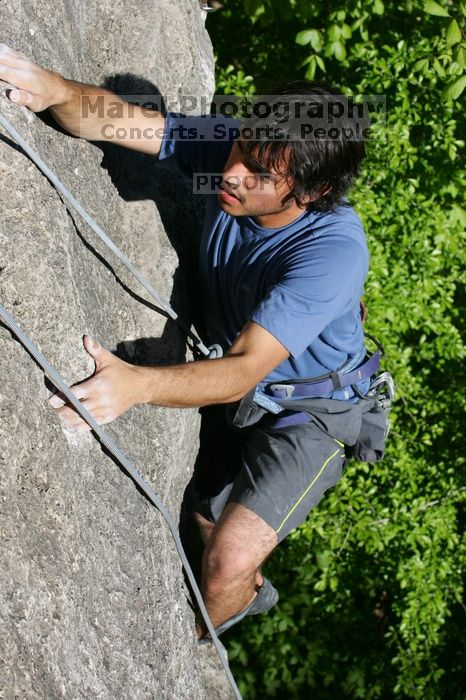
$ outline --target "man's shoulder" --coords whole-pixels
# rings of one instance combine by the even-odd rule
[[[168,167],[173,167],[189,177],[196,173],[207,173],[212,174],[221,173],[230,153],[233,142],[239,132],[236,120],[213,115],[206,115],[194,116],[171,112],[166,115],[165,128],[160,150],[159,161]]]
[[[367,246],[366,238],[364,228],[361,220],[359,216],[351,205],[346,203],[329,212],[323,212],[318,214],[311,223],[311,230],[314,238],[332,241],[337,245],[342,245],[346,242],[350,247],[356,244],[366,250]]]
[[[316,228],[323,227],[340,228],[344,228],[348,226],[353,226],[363,231],[363,225],[359,216],[352,205],[344,201],[340,205],[328,212],[317,212],[314,216]]]

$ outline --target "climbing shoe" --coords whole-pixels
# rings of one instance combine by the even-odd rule
[[[256,597],[246,609],[246,615],[253,615],[269,611],[278,601],[279,597],[278,592],[267,578],[264,577],[262,586],[258,589]]]
[[[269,580],[264,577],[262,586],[258,590],[256,596],[248,606],[236,615],[228,619],[215,630],[218,637],[231,627],[239,622],[245,617],[249,615],[254,615],[266,612],[272,608],[279,601],[279,595],[277,591],[273,586]],[[199,641],[203,643],[210,641],[210,634]]]

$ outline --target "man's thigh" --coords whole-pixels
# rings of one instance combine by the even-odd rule
[[[341,478],[345,457],[343,444],[324,432],[311,421],[307,424],[278,429],[256,429],[244,445],[242,455],[242,466],[234,482],[227,501],[239,503],[259,515],[276,533],[279,541],[283,540],[291,531],[305,521],[309,513],[320,501],[327,490],[335,485]]]
[[[293,529],[303,522],[312,508],[316,506],[326,491],[337,483],[341,476],[345,458],[343,445],[312,423],[274,430],[257,427],[236,431],[226,424],[223,411],[217,410],[206,414],[209,420],[204,421],[201,439],[200,459],[197,464],[195,487],[197,494],[196,509],[213,522],[218,521],[228,503],[240,504],[260,517],[276,533],[279,542]]]
[[[192,481],[193,503],[194,511],[199,513],[206,519],[212,522],[217,522],[221,515],[228,500],[232,486],[242,466],[241,454],[246,438],[245,431],[238,431],[228,425],[225,416],[225,405],[204,407],[201,411],[200,443]]]

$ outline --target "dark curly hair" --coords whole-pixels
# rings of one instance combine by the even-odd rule
[[[275,171],[290,179],[292,190],[286,199],[294,198],[298,204],[303,204],[303,197],[310,196],[314,199],[307,207],[322,212],[334,210],[338,206],[346,204],[344,197],[358,172],[365,153],[364,140],[369,134],[368,124],[354,107],[348,109],[348,98],[335,88],[325,84],[308,81],[294,81],[278,88],[272,98],[258,98],[248,117],[243,120],[241,128],[241,148],[246,166],[253,172]],[[353,117],[354,110],[358,112],[357,118]]]

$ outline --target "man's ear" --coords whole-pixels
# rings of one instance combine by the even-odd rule
[[[313,202],[327,195],[333,188],[329,185],[325,185],[317,192],[319,193],[313,195],[309,194],[304,196],[300,198],[299,203],[303,206],[307,206]]]
[[[305,195],[299,199],[299,204],[306,207],[318,198],[318,196],[309,195]]]

